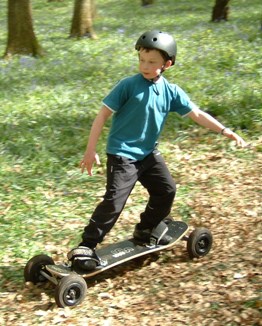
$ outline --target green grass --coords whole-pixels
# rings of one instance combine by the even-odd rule
[[[229,22],[217,24],[209,23],[212,5],[209,0],[197,1],[180,0],[173,4],[168,0],[157,0],[155,5],[146,9],[140,7],[140,1],[97,1],[98,13],[94,27],[100,39],[93,41],[88,39],[76,40],[68,38],[72,13],[72,1],[52,2],[33,0],[33,14],[36,36],[47,54],[41,59],[17,55],[10,61],[0,60],[0,174],[1,252],[0,256],[9,261],[27,258],[33,253],[43,249],[46,243],[63,243],[68,246],[76,242],[86,218],[91,214],[95,204],[99,201],[104,188],[105,178],[103,172],[104,166],[100,167],[92,179],[79,173],[78,164],[85,149],[89,128],[99,108],[102,99],[118,80],[137,71],[137,54],[134,48],[134,43],[141,33],[153,27],[173,33],[178,43],[177,65],[166,74],[169,80],[177,83],[190,94],[192,100],[249,139],[256,138],[261,130],[261,60],[260,1],[254,0],[251,6],[248,1],[233,1]],[[190,148],[190,133],[195,127],[187,120],[172,115],[162,136],[163,148],[169,162],[174,162],[168,151],[168,144],[183,142],[185,148]],[[2,1],[0,5],[0,54],[4,54],[6,43],[6,4]],[[190,190],[191,185],[184,185],[178,201],[179,211],[190,219],[190,210],[183,202]],[[104,162],[104,146],[109,125],[106,127],[98,148]],[[214,146],[223,149],[223,145],[215,142]]]

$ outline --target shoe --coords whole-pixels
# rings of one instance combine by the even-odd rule
[[[153,230],[149,229],[139,229],[138,223],[135,227],[135,229],[133,233],[133,236],[135,240],[142,242],[149,242],[150,240],[151,231]]]
[[[140,229],[138,224],[137,224],[133,233],[133,236],[135,240],[139,242],[143,242],[150,243],[151,241],[152,235],[152,231],[153,233],[154,229]],[[168,235],[164,234],[163,234],[160,239],[158,243],[158,244],[162,245],[166,245],[169,244],[172,239],[172,237]]]
[[[69,252],[67,256],[69,261],[72,261],[72,266],[73,270],[80,270],[78,269],[89,271],[93,270],[100,264],[100,260],[98,256],[96,255],[95,250],[88,247],[83,246],[79,246],[79,247],[73,249]]]

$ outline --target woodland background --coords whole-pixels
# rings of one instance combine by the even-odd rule
[[[5,325],[188,325],[254,325],[261,325],[261,88],[261,1],[230,1],[231,10],[228,22],[210,23],[213,1],[157,0],[150,7],[141,7],[141,1],[96,0],[97,14],[93,24],[97,39],[69,37],[74,5],[72,0],[56,1],[33,0],[32,5],[34,32],[45,53],[41,58],[23,55],[0,60],[0,219],[1,223],[0,246],[0,324]],[[172,214],[175,219],[181,219],[189,223],[191,229],[200,225],[210,228],[214,237],[214,247],[209,255],[198,261],[190,261],[182,242],[169,251],[120,266],[88,282],[89,292],[83,304],[72,309],[56,308],[53,285],[35,286],[23,282],[23,269],[29,258],[38,253],[47,253],[57,261],[65,261],[68,250],[78,244],[82,229],[104,192],[105,178],[105,142],[110,123],[105,128],[98,149],[102,162],[92,178],[80,173],[78,165],[84,152],[90,126],[100,107],[102,99],[119,79],[137,72],[137,54],[133,46],[141,33],[152,28],[160,29],[172,33],[178,42],[177,64],[165,74],[167,78],[181,86],[197,104],[243,136],[249,144],[249,148],[239,149],[226,138],[208,131],[174,115],[170,115],[160,141],[160,148],[178,185],[178,191]],[[144,189],[137,184],[117,225],[104,241],[104,245],[130,236],[148,197]],[[0,54],[5,54],[7,39],[7,1],[0,1]]]

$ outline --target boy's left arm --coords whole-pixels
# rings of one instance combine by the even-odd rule
[[[227,128],[217,120],[207,113],[203,111],[196,107],[187,115],[189,117],[193,120],[200,125],[205,127],[215,132],[220,133],[233,140],[236,141],[237,145],[243,147],[247,146],[246,142],[238,135],[228,128]]]

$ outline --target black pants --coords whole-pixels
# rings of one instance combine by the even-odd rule
[[[103,200],[96,208],[92,215],[90,222],[85,228],[82,237],[82,241],[80,245],[84,245],[93,248],[102,241],[105,235],[109,232],[116,222],[125,205],[130,193],[138,180],[147,190],[149,194],[149,200],[144,211],[140,216],[140,228],[144,229],[156,227],[170,212],[176,191],[176,186],[164,161],[159,151],[156,150],[141,161],[135,161],[125,157],[112,155],[108,154],[107,161],[107,181],[106,192]]]

